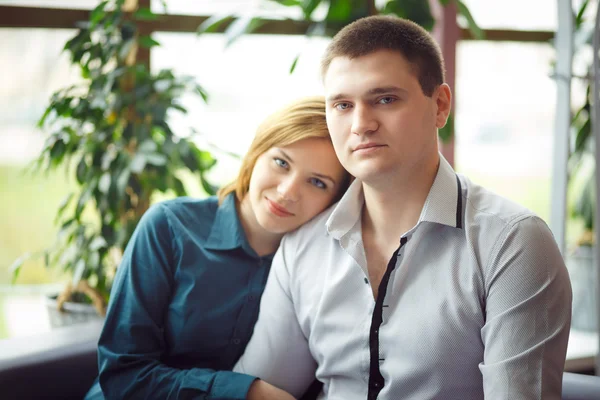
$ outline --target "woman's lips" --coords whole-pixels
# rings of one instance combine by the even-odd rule
[[[271,199],[266,198],[267,204],[270,211],[274,214],[281,217],[289,217],[295,215],[287,210],[287,209],[275,202],[270,200]]]

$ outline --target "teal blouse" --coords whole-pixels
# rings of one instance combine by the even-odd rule
[[[231,372],[249,340],[258,315],[260,299],[266,282],[273,255],[259,257],[250,247],[236,212],[234,196],[230,194],[219,208],[215,197],[204,200],[181,198],[153,205],[141,220],[127,247],[113,285],[105,323],[99,342],[99,380],[85,398],[107,398],[148,399],[245,399],[248,390],[255,377]]]

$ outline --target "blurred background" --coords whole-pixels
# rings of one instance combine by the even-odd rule
[[[557,2],[546,0],[507,0],[499,2],[484,0],[463,0],[473,19],[486,36],[476,41],[463,14],[456,16],[456,42],[444,45],[445,53],[453,50],[452,76],[455,100],[453,139],[444,145],[444,155],[453,161],[456,170],[467,175],[474,181],[531,209],[549,223],[557,91],[553,73],[556,51],[552,40],[558,25]],[[56,212],[66,193],[77,190],[78,186],[71,170],[61,166],[47,173],[32,173],[28,167],[41,154],[47,135],[37,124],[55,91],[83,80],[80,70],[63,50],[65,44],[77,31],[56,21],[48,23],[46,28],[0,26],[0,338],[34,335],[52,329],[52,316],[46,312],[46,295],[58,292],[73,276],[59,268],[46,268],[43,256],[25,259],[15,280],[11,268],[23,254],[40,252],[53,245],[60,227],[55,221]],[[172,112],[168,119],[174,134],[187,137],[191,129],[197,132],[191,141],[210,152],[217,162],[205,175],[212,184],[221,185],[235,177],[239,161],[236,156],[244,153],[253,137],[256,127],[267,115],[298,96],[323,93],[319,76],[319,59],[329,40],[324,34],[308,37],[302,34],[262,33],[244,34],[228,45],[232,32],[197,34],[193,28],[184,33],[176,20],[170,20],[169,31],[160,31],[160,24],[154,24],[152,38],[161,45],[151,46],[147,53],[151,72],[170,68],[175,74],[193,76],[209,96],[206,103],[198,96],[184,94],[180,101],[188,110],[187,114]],[[230,0],[151,0],[150,7],[153,13],[170,15],[200,17],[261,12],[269,17],[286,21],[303,19],[302,9],[282,6],[272,1]],[[90,10],[98,5],[98,0],[0,0],[0,13],[9,11],[5,6],[29,7],[33,20],[44,20],[39,10],[57,9]],[[571,356],[593,356],[597,351],[597,332],[593,325],[580,329],[579,342],[570,345]],[[567,251],[573,252],[585,228],[582,218],[568,217],[566,233]],[[208,194],[194,174],[181,174],[188,195],[202,197]],[[587,82],[583,79],[572,81],[573,111],[585,104]],[[587,73],[589,59],[575,60],[580,76]],[[175,196],[174,192],[152,194],[152,202]],[[311,17],[317,21],[326,15],[324,3]],[[447,18],[440,5],[430,7],[433,14]],[[591,1],[584,15],[595,15],[596,3]],[[449,30],[446,18],[446,28],[436,26],[438,37]],[[574,14],[581,8],[583,1],[573,1]],[[569,205],[578,195],[569,191]],[[294,72],[289,72],[296,59]]]

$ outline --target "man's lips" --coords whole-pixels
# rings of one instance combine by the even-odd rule
[[[295,215],[289,211],[284,207],[273,201],[267,198],[264,199],[266,199],[269,210],[274,214],[281,217],[289,217]]]
[[[364,144],[360,144],[355,147],[354,147],[353,151],[368,151],[369,149],[373,149],[381,147],[384,147],[384,145],[376,143],[362,143]]]

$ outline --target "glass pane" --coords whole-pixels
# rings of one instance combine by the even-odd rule
[[[74,82],[77,78],[77,71],[71,68],[66,54],[60,52],[65,43],[75,32],[70,30],[19,29],[2,29],[0,33],[0,58],[3,63],[3,72],[0,76],[0,183],[3,193],[0,199],[0,285],[6,285],[12,280],[8,268],[15,259],[26,252],[40,251],[52,243],[56,230],[52,223],[55,210],[69,188],[64,174],[52,174],[48,176],[32,176],[24,173],[24,167],[38,155],[44,139],[36,124],[48,103],[51,94],[57,89]],[[18,283],[35,284],[51,282],[59,278],[43,268],[40,258],[26,263]]]
[[[482,28],[493,29],[528,30],[548,30],[555,31],[557,28],[557,0],[508,0],[493,2],[486,0],[463,0],[469,9],[475,20]],[[573,4],[578,4],[578,1],[574,1]]]
[[[221,0],[217,1],[211,0],[196,0],[192,1],[186,0],[152,0],[152,11],[159,13],[164,12],[164,3],[168,14],[197,15],[215,15],[233,13],[240,15],[247,13],[255,14],[272,17],[282,17],[298,19],[302,19],[302,13],[299,7],[287,7],[280,5],[273,1],[265,0],[254,1],[242,0]],[[320,7],[316,14],[321,15],[321,10],[325,7]]]
[[[319,76],[319,58],[329,40],[324,39],[307,40],[303,37],[278,35],[258,35],[246,36],[225,49],[225,37],[219,34],[204,35],[199,38],[192,34],[159,33],[154,36],[163,46],[154,49],[152,55],[153,69],[172,68],[179,74],[192,75],[208,92],[210,97],[209,104],[205,105],[196,99],[188,98],[184,101],[190,112],[186,115],[175,114],[172,121],[178,132],[184,134],[190,125],[202,133],[202,141],[209,142],[230,152],[243,155],[250,144],[257,126],[267,115],[299,96],[306,95],[323,94]],[[219,157],[219,162],[212,177],[221,185],[232,179],[237,171],[237,160],[227,157]],[[300,54],[295,72],[290,75],[289,70],[294,60]]]
[[[457,49],[456,84],[456,166],[459,171],[463,172],[476,182],[529,208],[548,221],[549,213],[556,85],[549,75],[555,51],[550,45],[542,44],[476,42],[459,42]]]
[[[37,7],[59,8],[82,9],[92,9],[99,4],[101,0],[0,0],[0,5],[12,5],[16,6]]]

